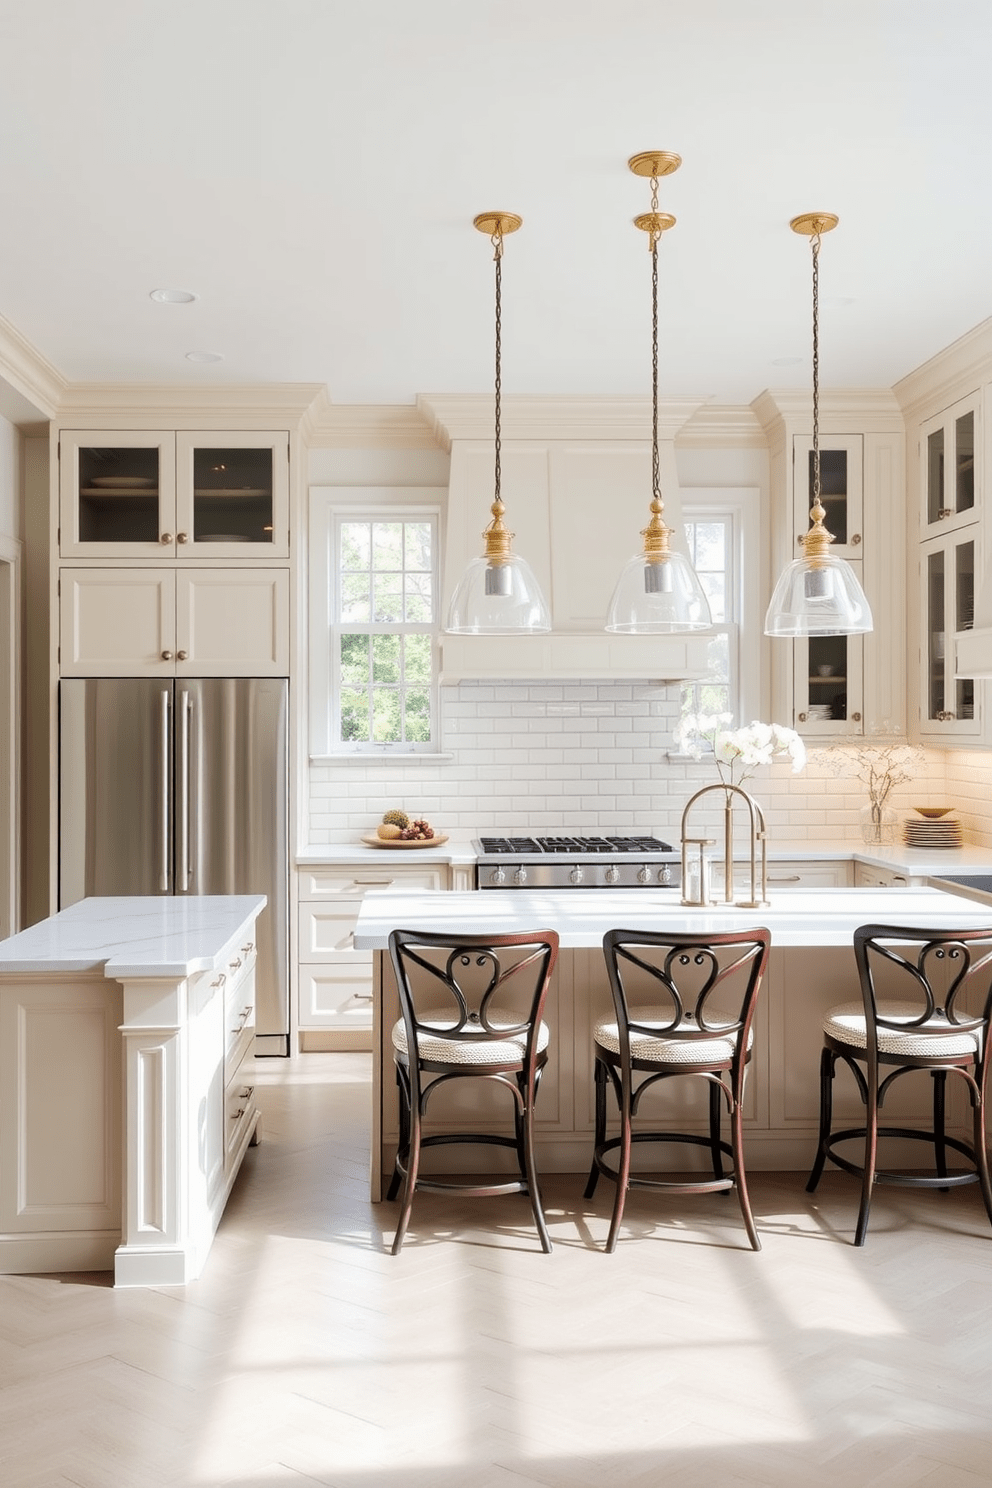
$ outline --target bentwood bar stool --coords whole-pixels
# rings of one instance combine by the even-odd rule
[[[876,1183],[942,1190],[978,1181],[987,1213],[992,1221],[992,1201],[986,1148],[985,1098],[988,1070],[990,1013],[992,1009],[992,928],[956,931],[917,929],[870,923],[857,929],[853,941],[863,1001],[833,1007],[824,1018],[819,1149],[806,1189],[815,1190],[827,1161],[861,1179],[861,1199],[854,1244],[861,1247],[866,1237],[872,1193]],[[879,1124],[880,1109],[893,1084],[910,1073],[929,1072],[933,1088],[933,1117],[931,1130]],[[933,1172],[926,1174],[879,1170],[877,1147],[881,1136],[928,1143],[933,1149]],[[832,1131],[832,1083],[839,1060],[851,1070],[866,1112],[864,1126]],[[964,1086],[971,1109],[972,1141],[946,1135],[946,1085],[950,1074]],[[861,1143],[861,1162],[840,1155],[836,1146],[849,1140]],[[971,1166],[951,1173],[947,1168],[947,1149],[964,1156]]]
[[[534,1109],[540,1077],[548,1058],[549,1029],[541,1017],[559,946],[558,933],[548,930],[492,936],[449,935],[395,929],[388,941],[402,1014],[391,1033],[400,1097],[399,1145],[387,1199],[393,1200],[403,1186],[401,1210],[391,1253],[398,1254],[409,1224],[414,1194],[421,1191],[483,1197],[516,1193],[527,1193],[543,1251],[552,1250],[541,1202],[534,1153]],[[511,1092],[514,1134],[439,1131],[425,1136],[423,1129],[430,1101],[443,1087],[466,1080],[490,1082]],[[423,1149],[465,1144],[508,1147],[516,1154],[518,1177],[481,1183],[419,1175]]]
[[[613,1014],[599,1019],[594,1030],[596,1101],[594,1157],[584,1197],[592,1198],[601,1173],[617,1185],[606,1251],[615,1249],[628,1188],[638,1187],[675,1195],[735,1190],[750,1243],[755,1250],[761,1249],[747,1194],[742,1137],[742,1107],[746,1067],[751,1057],[755,1003],[767,962],[771,936],[765,928],[706,937],[618,929],[608,932],[603,943],[614,1006]],[[646,1091],[669,1082],[690,1080],[708,1085],[709,1133],[635,1129],[632,1124]],[[631,1172],[632,1148],[647,1143],[691,1144],[708,1149],[712,1175],[647,1178]],[[612,1086],[619,1111],[620,1135],[607,1138],[607,1085]],[[729,1143],[721,1134],[721,1112],[725,1105],[729,1118]],[[732,1171],[724,1172],[723,1157],[732,1159]]]

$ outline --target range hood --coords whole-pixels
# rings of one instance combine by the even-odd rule
[[[706,675],[706,633],[663,636],[609,634],[603,629],[608,606],[623,565],[638,551],[651,500],[650,400],[646,399],[502,399],[502,490],[508,527],[515,533],[514,548],[532,567],[553,612],[551,633],[513,636],[441,636],[441,682],[452,683],[465,679],[682,681]],[[479,554],[493,496],[493,403],[491,398],[420,397],[418,405],[451,455],[442,588],[442,615],[468,561]],[[668,400],[659,410],[661,481],[666,521],[680,534],[681,516],[674,444],[676,434],[705,400]]]

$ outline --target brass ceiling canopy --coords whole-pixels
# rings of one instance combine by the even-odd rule
[[[475,228],[491,237],[502,237],[519,229],[522,225],[522,217],[514,213],[495,211],[478,214],[472,221]]]
[[[839,217],[831,213],[818,212],[801,214],[790,220],[790,227],[796,233],[812,237],[821,235],[836,228],[839,222]]]

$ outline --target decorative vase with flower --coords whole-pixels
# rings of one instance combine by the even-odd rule
[[[898,785],[915,779],[925,769],[925,756],[918,746],[889,743],[853,747],[833,746],[816,754],[817,762],[823,764],[831,774],[851,776],[861,781],[867,788],[869,802],[859,810],[859,823],[862,839],[868,845],[889,845],[895,842],[897,834],[898,814],[888,803],[892,790]]]
[[[711,752],[720,777],[719,782],[696,791],[684,808],[681,824],[683,903],[707,904],[705,849],[713,843],[711,838],[690,836],[686,828],[693,805],[712,794],[722,795],[724,808],[724,868],[725,902],[734,903],[733,844],[733,814],[735,802],[742,803],[747,813],[750,845],[750,898],[740,902],[740,907],[755,908],[767,905],[767,837],[763,812],[753,796],[743,788],[743,783],[759,766],[770,763],[776,756],[788,755],[795,773],[802,769],[807,758],[804,744],[797,732],[779,725],[756,722],[732,731],[725,726],[732,722],[731,714],[684,716],[674,735],[683,752],[695,759],[702,759],[704,751]],[[699,860],[693,861],[690,849],[696,849]]]

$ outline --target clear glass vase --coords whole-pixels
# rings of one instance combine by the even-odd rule
[[[871,802],[860,810],[860,825],[863,841],[870,845],[892,845],[896,840],[898,818],[896,813],[892,808]]]

